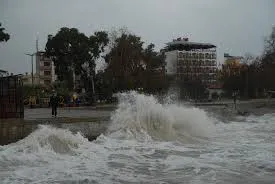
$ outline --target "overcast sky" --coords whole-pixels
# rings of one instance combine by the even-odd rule
[[[37,35],[39,38],[39,49],[44,50],[48,34],[55,34],[62,26],[75,27],[88,35],[97,30],[105,30],[109,31],[113,28],[126,27],[132,32],[141,36],[146,43],[153,42],[159,49],[174,38],[183,36],[188,37],[191,41],[202,42],[209,42],[217,45],[219,60],[222,61],[224,52],[228,52],[233,55],[243,55],[246,53],[251,53],[257,55],[261,54],[263,50],[263,41],[264,37],[270,34],[272,26],[275,26],[275,0],[78,0],[0,0],[0,21],[2,25],[11,36],[10,41],[0,43],[0,68],[15,73],[31,72],[30,58],[23,53],[35,51],[35,42]]]

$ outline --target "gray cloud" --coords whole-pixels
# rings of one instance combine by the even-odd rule
[[[67,0],[23,0],[15,0],[11,1],[3,0],[0,3],[0,20],[5,28],[11,35],[11,39],[6,43],[0,43],[0,68],[16,73],[30,72],[30,58],[24,55],[25,52],[31,52],[35,51],[35,38],[39,35],[39,45],[40,49],[44,49],[46,40],[48,34],[55,34],[62,26],[75,27],[88,35],[97,30],[110,30],[115,27],[119,27],[126,26],[131,31],[141,36],[146,43],[153,42],[159,48],[163,47],[165,43],[176,37],[183,36],[187,36],[193,41],[210,42],[216,44],[218,48],[219,60],[222,60],[222,56],[223,52],[229,52],[236,55],[243,55],[248,52],[257,55],[262,54],[264,36],[270,34],[271,28],[274,24],[275,12],[275,4],[273,0],[267,0],[263,1],[255,0],[232,0],[228,1],[222,0],[153,0],[117,0],[113,1],[107,0],[83,0],[79,1]]]

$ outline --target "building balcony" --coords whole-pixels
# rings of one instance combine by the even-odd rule
[[[42,79],[47,79],[45,80],[49,79],[52,79],[52,76],[50,75],[40,75],[41,80]]]
[[[42,71],[47,70],[51,70],[53,68],[50,66],[40,66],[40,70]]]

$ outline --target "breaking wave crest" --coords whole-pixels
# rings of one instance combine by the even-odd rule
[[[84,137],[79,133],[75,134],[74,134],[70,131],[65,129],[55,128],[51,126],[43,125],[39,125],[38,129],[31,133],[30,135],[23,139],[13,144],[9,145],[8,144],[9,149],[13,152],[24,152],[25,154],[30,153],[46,153],[44,152],[50,153],[57,154],[55,153],[64,154],[73,154],[76,149],[82,144],[83,144],[89,140]]]
[[[116,94],[119,100],[118,109],[111,115],[111,124],[108,131],[111,136],[118,136],[124,138],[134,138],[140,140],[154,139],[157,140],[171,140],[188,141],[189,139],[193,139],[201,137],[209,137],[214,129],[214,125],[211,119],[207,116],[206,112],[201,109],[168,103],[162,105],[153,95],[148,95],[140,94],[134,91],[130,91],[132,92]]]

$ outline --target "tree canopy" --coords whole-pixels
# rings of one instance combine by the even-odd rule
[[[266,54],[270,53],[268,54],[273,53],[274,55],[275,51],[275,27],[273,27],[272,30],[271,34],[265,39],[265,52]]]
[[[111,81],[115,87],[114,91],[129,90],[136,90],[141,88],[147,91],[152,91],[153,88],[157,90],[161,90],[164,86],[164,67],[165,65],[164,56],[155,51],[154,50],[154,45],[150,44],[144,49],[143,47],[144,43],[139,36],[134,34],[124,31],[119,36],[115,36],[111,46],[110,51],[105,58],[106,63],[108,64],[106,70],[108,77]]]
[[[52,58],[55,64],[56,68],[56,73],[60,81],[67,80],[70,90],[73,86],[73,80],[72,78],[73,74],[80,75],[83,80],[85,86],[88,88],[89,78],[95,74],[95,62],[103,51],[105,47],[108,43],[108,34],[103,31],[99,31],[88,37],[83,33],[79,32],[77,28],[72,28],[62,27],[55,36],[49,35],[48,40],[46,46],[46,54]]]
[[[3,41],[7,42],[10,38],[10,35],[9,34],[4,32],[5,30],[5,28],[3,28],[1,22],[0,25],[0,42],[5,42]]]
[[[253,57],[250,55],[246,55],[243,59],[241,66],[237,68],[224,67],[221,71],[221,80],[224,84],[224,88],[227,92],[231,93],[235,90],[239,90],[241,96],[250,97],[254,98],[259,96],[263,95],[265,91],[275,90],[275,81],[273,80],[275,76],[275,27],[273,27],[271,34],[265,40],[265,47],[263,55],[259,57]]]
[[[108,64],[107,69],[110,73],[114,80],[118,89],[123,90],[129,89],[133,89],[140,85],[136,83],[142,82],[139,75],[142,70],[144,70],[143,66],[142,55],[142,47],[143,43],[141,40],[141,38],[131,34],[125,34],[123,33],[120,37],[115,40],[115,44],[108,55],[106,57],[106,61]]]

